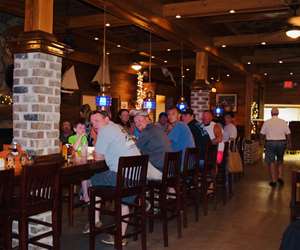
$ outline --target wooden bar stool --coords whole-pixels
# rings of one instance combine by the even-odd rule
[[[140,156],[120,157],[119,161],[116,185],[115,187],[109,186],[94,186],[89,188],[90,201],[89,212],[89,216],[90,232],[89,236],[90,242],[90,250],[95,250],[95,241],[96,235],[103,233],[109,233],[115,235],[115,248],[118,250],[122,250],[122,239],[127,238],[141,234],[141,241],[142,249],[146,250],[146,226],[145,217],[146,219],[145,203],[146,183],[148,164],[148,156],[144,155]],[[105,214],[114,218],[113,224],[104,225],[98,229],[95,225],[95,211],[99,210],[101,215]],[[133,227],[133,231],[122,236],[121,223],[124,222]],[[121,205],[124,204],[134,209],[133,212],[123,216],[121,214]],[[114,201],[114,209],[110,210],[106,209],[105,203],[108,201]],[[136,196],[134,203],[126,204],[123,198]]]
[[[290,221],[292,222],[300,218],[300,205],[299,194],[300,176],[300,172],[296,170],[295,169],[292,173],[291,180],[292,178],[291,185],[291,192],[290,211]]]
[[[218,171],[217,161],[217,157],[218,145],[214,145],[210,143],[206,144],[205,152],[204,166],[201,170],[200,168],[200,178],[199,178],[201,185],[201,200],[203,204],[203,207],[204,215],[208,215],[208,203],[209,199],[213,199],[215,208],[216,210],[217,202],[217,182],[216,178]]]
[[[182,203],[182,197],[180,169],[180,152],[167,152],[165,156],[163,172],[162,181],[150,181],[149,183],[151,208],[148,214],[149,216],[149,226],[150,232],[153,232],[154,224],[154,219],[158,218],[162,221],[163,231],[163,236],[164,246],[167,247],[168,245],[168,221],[175,218],[177,219],[177,234],[179,239],[182,235],[181,214],[183,206]],[[170,189],[173,189],[173,192],[170,192]]]
[[[3,245],[4,249],[8,250],[12,249],[12,239],[11,235],[12,231],[11,207],[11,204],[13,192],[12,193],[13,187],[14,173],[14,169],[10,169],[6,170],[1,170],[0,173],[0,222],[1,234],[3,241]]]
[[[229,144],[230,143],[226,142],[225,143],[222,162],[219,164],[218,165],[218,171],[216,177],[216,189],[217,195],[220,195],[222,199],[224,205],[226,204],[229,198],[229,174],[227,166],[228,152],[229,148]]]
[[[20,192],[19,197],[13,199],[12,218],[14,220],[18,220],[19,226],[19,233],[12,236],[19,238],[19,248],[22,250],[27,250],[29,244],[48,249],[52,249],[59,250],[60,248],[60,200],[60,176],[59,174],[60,164],[46,164],[44,163],[40,165],[25,166],[22,170],[21,177]],[[28,229],[29,223],[39,224],[48,227],[52,227],[51,231],[29,238]],[[52,211],[52,223],[50,223],[36,219],[30,218],[31,217],[48,211]],[[43,238],[51,236],[53,237],[53,246],[50,246],[44,243],[38,242]]]
[[[182,176],[183,186],[183,219],[184,227],[187,227],[187,211],[186,207],[190,205],[190,204],[194,206],[195,212],[195,221],[199,221],[199,208],[200,196],[201,190],[199,178],[200,174],[200,168],[199,164],[200,160],[200,152],[198,148],[186,148],[184,158],[184,163]]]

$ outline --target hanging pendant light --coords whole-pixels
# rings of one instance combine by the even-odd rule
[[[146,108],[149,113],[154,110],[155,110],[156,106],[156,102],[151,91],[149,91],[148,93],[147,91],[147,96],[143,103],[143,107],[145,110]],[[150,30],[149,41],[150,39],[149,54],[149,83],[151,83],[152,59],[152,35]]]
[[[188,106],[186,101],[185,100],[183,92],[184,77],[183,72],[183,46],[181,42],[181,95],[176,105],[176,106],[180,111],[184,111],[186,110]]]
[[[150,90],[147,94],[147,96],[143,103],[143,108],[148,110],[148,112],[149,112],[155,109],[156,107],[156,102],[151,91]]]
[[[106,9],[104,5],[104,9],[103,28],[103,42],[102,61],[102,83],[100,83],[100,93],[97,97],[96,95],[96,104],[100,109],[104,110],[110,107],[112,102],[112,98],[111,97],[107,92],[107,90],[109,83],[105,82],[106,64],[106,19]]]

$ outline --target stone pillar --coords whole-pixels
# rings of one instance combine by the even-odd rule
[[[195,80],[193,83],[191,93],[191,107],[193,110],[195,114],[196,119],[201,120],[203,111],[208,110],[210,105],[210,89],[207,84],[207,80],[208,60],[208,56],[206,52],[198,52],[197,51],[196,56]]]
[[[209,99],[210,97],[210,93],[209,89],[201,87],[193,87],[191,91],[191,108],[193,109],[195,116],[195,117],[197,120],[201,120],[202,118],[202,114],[204,111],[209,109],[210,103]]]
[[[60,104],[61,100],[60,95],[61,70],[62,62],[62,58],[57,56],[48,54],[41,52],[31,52],[27,53],[17,53],[14,57],[14,74],[13,97],[13,131],[14,137],[21,146],[26,150],[32,151],[37,155],[43,155],[59,153],[59,132],[60,110]]]

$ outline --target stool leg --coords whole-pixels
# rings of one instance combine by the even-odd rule
[[[168,247],[168,226],[167,209],[167,201],[166,194],[167,190],[165,189],[161,190],[160,189],[159,198],[159,203],[160,215],[162,222],[163,239],[164,243],[164,247]]]
[[[52,211],[52,220],[53,236],[53,249],[58,250],[60,249],[60,225],[59,214],[61,214],[57,211]]]
[[[200,195],[199,188],[198,178],[197,178],[195,179],[194,180],[194,186],[195,188],[193,198],[194,196],[195,208],[195,221],[199,222],[199,199]]]
[[[89,249],[91,250],[95,250],[95,196],[93,192],[89,192],[90,201],[89,210],[89,224],[90,228],[89,241]]]
[[[3,233],[4,245],[5,249],[10,250],[12,249],[12,222],[10,218],[8,218],[5,222],[2,232]]]
[[[150,201],[151,207],[149,213],[149,232],[152,233],[154,228],[154,190],[152,187],[150,190]]]
[[[145,201],[145,195],[142,199],[142,205],[141,210],[142,210],[141,212],[142,218],[139,218],[141,225],[141,244],[142,250],[146,250],[147,248],[146,231],[146,220],[143,218],[146,218]]]
[[[204,216],[207,216],[208,212],[208,204],[207,189],[207,184],[205,178],[207,177],[203,177],[203,179],[201,185],[201,196],[203,205],[201,206],[203,206],[203,210]]]
[[[182,196],[181,203],[183,204],[181,204],[183,215],[183,222],[184,228],[187,228],[187,223],[188,225],[187,218],[187,205],[186,207],[187,199],[187,192],[186,183],[183,183],[182,186]],[[176,195],[177,197],[177,194]]]
[[[115,211],[116,215],[115,219],[116,225],[115,242],[115,249],[120,250],[122,250],[122,214],[121,210],[122,210],[121,206],[121,202],[120,200],[118,201],[114,201],[116,202],[115,207]]]
[[[178,238],[181,238],[182,236],[182,222],[181,224],[182,220],[181,215],[182,199],[182,194],[180,192],[179,186],[176,191],[176,208],[177,212],[176,210],[177,216],[177,230]]]
[[[19,221],[19,248],[22,250],[28,250],[28,218],[23,216],[22,216]]]
[[[69,222],[69,226],[71,226],[72,227],[74,222],[73,213],[74,197],[74,185],[72,184],[70,185],[69,186],[69,190],[68,207],[68,212]]]

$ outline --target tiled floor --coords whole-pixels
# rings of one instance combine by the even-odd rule
[[[201,216],[199,222],[195,223],[191,214],[188,228],[183,231],[183,238],[179,239],[176,238],[176,228],[172,222],[170,224],[169,250],[194,250],[198,249],[209,250],[278,250],[282,234],[289,222],[290,178],[289,166],[286,170],[285,177],[286,184],[283,189],[277,188],[272,190],[268,185],[266,168],[261,164],[247,167],[245,176],[234,186],[234,196],[226,206],[219,204],[217,210],[210,209],[208,216]],[[70,228],[64,224],[62,244],[62,250],[83,250],[88,249],[88,237],[81,234],[81,230],[87,219],[86,212],[78,211],[75,216],[75,228]],[[161,228],[159,222],[156,225],[155,233],[148,235],[148,249],[153,250],[165,249],[162,244]],[[125,249],[131,250],[140,249],[139,241],[135,242],[130,241],[128,245]],[[295,161],[296,157],[289,157],[286,165],[291,166],[298,165],[300,168],[300,163]],[[107,247],[101,244],[98,239],[96,249],[114,249],[111,247]]]

